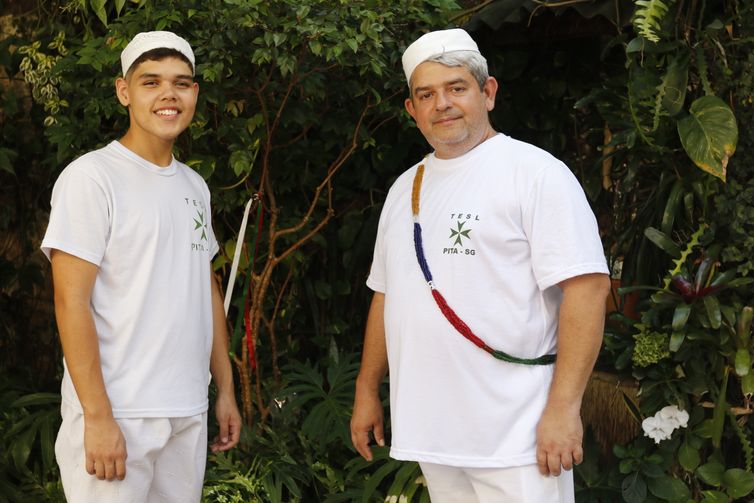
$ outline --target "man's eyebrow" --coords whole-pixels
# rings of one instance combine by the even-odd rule
[[[447,87],[447,86],[451,86],[457,84],[464,84],[468,85],[468,81],[466,79],[462,78],[458,78],[444,83],[443,85]]]
[[[452,86],[458,84],[463,84],[468,85],[469,83],[467,79],[461,78],[457,78],[452,80],[442,83],[441,87],[445,87]],[[422,92],[431,90],[432,86],[421,86],[415,88],[413,92],[417,94]]]

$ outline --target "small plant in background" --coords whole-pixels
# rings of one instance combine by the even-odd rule
[[[45,501],[64,503],[64,499],[54,455],[54,442],[60,423],[60,395],[55,393],[30,393],[28,388],[9,376],[0,373],[0,402],[0,473],[0,503],[17,503]]]
[[[646,436],[654,440],[654,445],[641,438],[625,448],[614,448],[620,460],[619,469],[624,476],[621,488],[623,498],[628,502],[651,501],[731,501],[754,492],[754,475],[751,471],[751,436],[747,418],[752,412],[748,385],[752,364],[751,325],[752,309],[739,303],[737,292],[753,282],[752,278],[737,278],[735,268],[723,271],[719,259],[720,246],[712,244],[715,235],[703,226],[690,237],[683,249],[655,228],[647,231],[649,238],[674,259],[661,287],[635,287],[654,291],[644,306],[633,349],[633,375],[640,382],[639,405],[634,409]],[[734,374],[740,379],[736,390],[729,387]],[[710,477],[710,472],[719,473],[719,478]]]

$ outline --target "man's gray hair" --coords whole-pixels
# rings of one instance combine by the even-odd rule
[[[449,67],[463,67],[469,70],[482,90],[489,76],[488,68],[486,59],[479,53],[474,51],[451,51],[429,57],[426,61],[439,63]]]

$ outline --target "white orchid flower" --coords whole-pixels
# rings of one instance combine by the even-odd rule
[[[657,415],[644,419],[642,423],[642,428],[645,435],[653,439],[658,444],[663,440],[669,439],[675,429],[670,422],[660,417]]]
[[[687,427],[689,415],[685,410],[681,410],[675,405],[669,405],[660,410],[657,415],[658,415],[672,425],[674,429],[682,427]]]

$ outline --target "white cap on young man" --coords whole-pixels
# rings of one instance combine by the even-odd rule
[[[187,58],[191,63],[192,67],[196,66],[194,54],[190,45],[187,41],[174,33],[167,31],[151,31],[138,33],[128,44],[121,54],[121,64],[124,77],[131,66],[140,56],[149,51],[163,48],[176,50]]]
[[[464,29],[457,28],[430,32],[423,35],[410,45],[403,54],[402,59],[403,67],[407,82],[410,82],[411,77],[416,67],[431,57],[448,52],[457,51],[471,51],[480,53],[477,45],[468,33]]]

